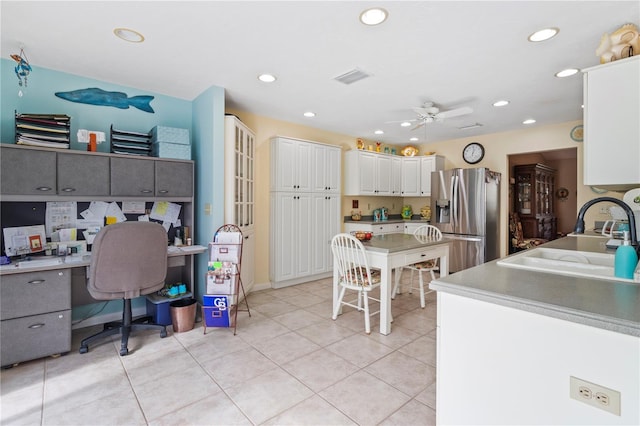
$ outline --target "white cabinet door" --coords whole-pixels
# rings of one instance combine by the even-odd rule
[[[333,259],[330,245],[332,237],[339,232],[340,220],[340,196],[333,194],[314,194],[313,199],[313,214],[315,215],[313,219],[314,226],[311,236],[313,244],[313,252],[312,273],[317,274],[328,272],[332,270],[333,263]]]
[[[421,157],[420,182],[421,196],[431,196],[431,173],[435,171],[440,171],[444,169],[445,160],[443,156],[435,155],[429,156]]]
[[[278,137],[271,140],[271,166],[273,171],[271,185],[271,191],[291,191],[310,192],[312,189],[312,176],[313,176],[311,144],[303,141],[292,139]]]
[[[235,117],[231,116],[225,116],[225,223],[238,225],[243,233],[252,231],[254,224],[255,193],[254,189],[255,161],[255,136],[251,130]]]
[[[340,158],[341,152],[340,148],[317,144],[311,144],[311,153],[313,165],[312,189],[314,192],[333,193],[339,193],[341,183],[340,178],[341,174],[340,165]]]
[[[407,157],[402,159],[402,196],[420,196],[420,157]]]
[[[387,156],[376,156],[376,170],[377,184],[376,195],[385,195],[387,196],[392,195],[391,189],[392,185],[392,175],[391,171],[392,167],[391,157]]]
[[[313,233],[312,210],[312,193],[277,193],[273,192],[271,196],[272,202],[271,257],[271,267],[272,281],[283,281],[311,274],[312,256],[312,244],[310,239]]]
[[[359,172],[359,194],[364,195],[376,195],[377,189],[376,175],[377,171],[377,158],[374,154],[366,153],[360,153],[356,168]]]
[[[640,127],[638,123],[640,115],[640,56],[633,57],[605,64],[585,70],[584,83],[584,185],[640,185]]]
[[[391,195],[398,196],[402,195],[402,157],[391,157],[392,167],[391,171],[392,175],[392,182]]]

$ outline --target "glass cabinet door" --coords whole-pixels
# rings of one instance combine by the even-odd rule
[[[517,209],[518,213],[526,215],[531,214],[532,202],[532,194],[531,175],[527,174],[523,174],[518,176],[517,187]]]

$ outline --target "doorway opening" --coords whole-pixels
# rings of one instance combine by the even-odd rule
[[[509,210],[510,218],[516,212],[515,216],[522,224],[522,232],[519,236],[529,239],[549,240],[564,236],[573,231],[577,208],[577,148],[567,148],[563,149],[508,155],[509,169]],[[512,228],[508,232],[510,253],[517,251],[514,246]]]

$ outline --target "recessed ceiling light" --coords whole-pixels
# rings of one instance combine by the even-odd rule
[[[493,103],[493,106],[498,107],[505,106],[509,104],[509,101],[505,100],[500,100]]]
[[[316,114],[314,112],[308,111],[303,114],[306,117],[315,117]]]
[[[526,119],[528,120],[524,120],[523,123],[524,124],[526,125],[535,123],[537,121],[534,119]]]
[[[411,140],[409,141],[414,142],[420,140],[416,137],[413,137],[409,139]]]
[[[364,11],[360,14],[360,20],[363,24],[372,26],[374,25],[378,25],[385,21],[388,15],[388,13],[385,9],[381,8],[371,8]]]
[[[403,127],[407,127],[411,126],[411,122],[406,121],[404,122],[403,122],[399,125]]]
[[[559,30],[558,28],[547,28],[535,32],[528,37],[528,40],[532,42],[538,42],[547,40],[553,37],[558,34]]]
[[[561,77],[559,78],[571,76],[576,74],[579,70],[574,68],[570,68],[558,72],[554,75],[557,77]]]
[[[373,132],[377,135],[385,134],[384,133],[384,131],[382,130],[376,130]]]
[[[274,75],[270,74],[262,74],[258,76],[258,79],[263,82],[270,83],[276,81],[276,77]]]
[[[124,28],[115,28],[113,31],[114,34],[121,39],[130,42],[139,43],[145,40],[144,36],[140,33],[136,31],[130,29]]]

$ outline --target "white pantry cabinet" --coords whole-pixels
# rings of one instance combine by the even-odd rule
[[[254,223],[255,193],[255,134],[235,116],[225,116],[225,204],[224,211],[225,223],[238,225],[244,236],[241,270],[241,278],[245,290],[250,290],[254,283],[255,273],[255,227]]]
[[[341,147],[283,137],[273,137],[271,141],[271,186],[270,267],[270,279],[274,288],[278,288],[330,276],[332,272],[333,262],[330,245],[331,238],[339,232],[341,220],[340,216],[341,152]]]
[[[637,186],[640,182],[640,55],[589,68],[584,70],[584,185],[620,185]]]

